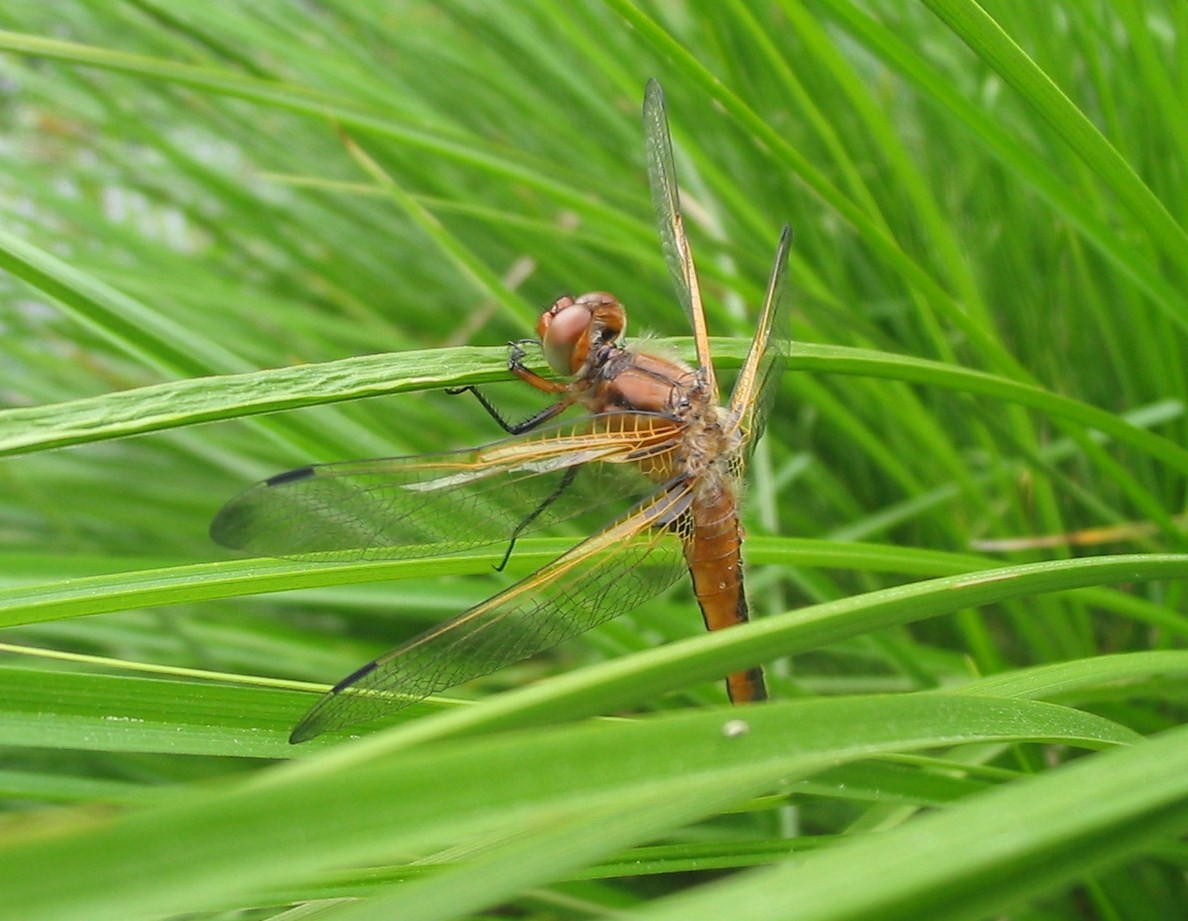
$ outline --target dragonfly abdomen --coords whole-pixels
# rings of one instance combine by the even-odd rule
[[[729,486],[722,484],[705,490],[695,499],[690,512],[692,526],[684,541],[685,554],[698,603],[708,630],[717,630],[747,622],[749,618],[741,564],[742,527],[739,519],[737,497]],[[764,700],[768,697],[762,670],[757,667],[727,676],[727,689],[731,700],[736,703]]]

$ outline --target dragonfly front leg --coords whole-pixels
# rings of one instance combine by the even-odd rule
[[[503,415],[476,386],[467,385],[455,388],[447,388],[446,392],[455,395],[470,391],[488,413],[508,434],[518,435],[537,427],[557,416],[575,401],[572,397],[566,397],[546,407],[519,423],[510,423]],[[509,342],[508,371],[540,391],[551,393],[562,393],[569,390],[569,384],[544,378],[529,369],[523,362],[524,355],[523,344],[537,342],[531,339]]]
[[[514,423],[509,422],[503,415],[475,385],[467,385],[462,387],[452,388],[447,388],[446,392],[451,395],[455,395],[470,392],[476,397],[482,406],[503,430],[512,435],[518,435],[531,430],[555,417],[573,402],[569,400],[563,400],[551,405],[520,422]]]

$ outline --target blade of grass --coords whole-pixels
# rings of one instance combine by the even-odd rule
[[[798,702],[758,708],[743,736],[722,734],[723,713],[710,711],[631,723],[610,722],[521,736],[508,734],[359,762],[347,769],[323,757],[227,789],[176,795],[173,803],[94,825],[94,820],[51,839],[12,843],[0,856],[0,883],[10,910],[25,918],[52,921],[86,916],[94,921],[219,908],[260,895],[264,889],[337,867],[440,846],[454,839],[513,838],[545,820],[638,801],[642,798],[687,800],[686,789],[706,796],[704,811],[720,807],[724,788],[740,801],[784,779],[873,754],[1002,739],[1055,738],[1095,746],[1126,741],[1130,734],[1099,718],[1036,702],[951,699],[939,708],[937,699],[925,695],[892,699]],[[633,835],[601,842],[608,851],[627,837],[645,841],[690,814],[666,809],[662,815],[640,813]],[[124,885],[123,868],[138,867],[140,881],[134,891]],[[482,791],[494,782],[505,793],[494,803]],[[549,866],[534,862],[536,879],[552,877]],[[487,874],[483,886],[498,887],[498,879]],[[45,885],[51,872],[61,885]]]
[[[1125,859],[1164,836],[1181,834],[1188,823],[1188,772],[1165,769],[1188,758],[1188,728],[1181,728],[1129,749],[1104,752],[1028,782],[1005,787],[884,834],[850,840],[825,853],[750,874],[659,903],[637,914],[652,921],[728,916],[741,921],[957,921],[1010,912],[1030,896],[1052,893],[1059,885]],[[875,868],[854,886],[853,867]]]

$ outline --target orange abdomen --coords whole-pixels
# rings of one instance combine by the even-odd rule
[[[740,551],[742,538],[737,501],[729,487],[723,485],[705,489],[695,500],[690,512],[693,520],[693,534],[685,539],[684,548],[696,595],[707,629],[716,630],[746,622],[749,618],[744,588]],[[767,694],[762,668],[756,667],[727,676],[727,689],[732,703],[766,700]]]

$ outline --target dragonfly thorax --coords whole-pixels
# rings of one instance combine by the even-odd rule
[[[738,453],[741,443],[741,436],[737,425],[733,425],[728,411],[711,400],[704,399],[699,406],[692,407],[684,417],[686,425],[681,437],[681,445],[677,453],[677,465],[693,478],[703,477],[720,472],[728,477],[733,467],[732,460]]]

